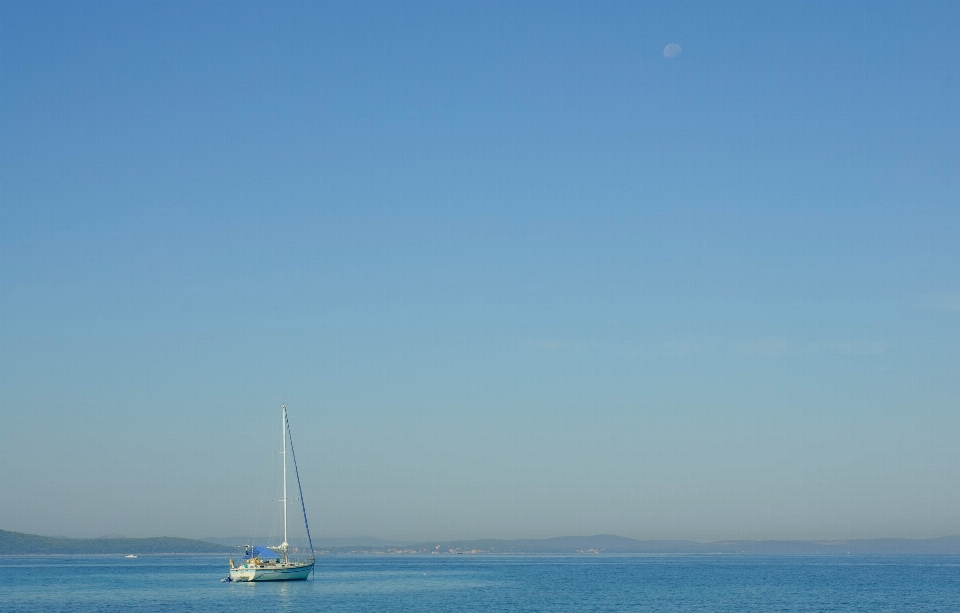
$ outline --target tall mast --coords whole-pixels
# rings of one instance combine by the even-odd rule
[[[284,403],[282,406],[282,419],[281,430],[283,442],[283,527],[284,531],[282,548],[286,559],[288,546],[287,535],[287,489],[286,466],[286,407]]]

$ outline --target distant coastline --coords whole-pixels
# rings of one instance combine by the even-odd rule
[[[613,535],[596,535],[584,537],[560,537],[543,539],[438,541],[418,543],[398,543],[394,545],[332,546],[318,548],[318,553],[343,554],[612,554],[744,554],[767,555],[960,555],[960,535],[926,539],[905,539],[893,538],[820,541],[749,540],[729,540],[704,543],[681,540],[639,540]]]
[[[782,555],[960,555],[960,536],[920,539],[891,538],[812,541],[763,540],[759,541],[729,540],[706,543],[680,540],[639,540],[613,535],[506,540],[488,539],[455,541],[397,542],[365,537],[322,539],[317,543],[317,554],[423,555],[520,554],[730,554]],[[108,537],[81,539],[50,537],[0,530],[0,555],[138,554],[228,554],[237,552],[235,538],[207,537],[206,541],[171,537],[136,538]]]
[[[0,555],[85,554],[89,555],[104,554],[208,554],[236,552],[235,548],[215,543],[175,537],[129,538],[115,536],[86,539],[51,537],[0,530]]]

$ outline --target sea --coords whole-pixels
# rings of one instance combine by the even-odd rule
[[[319,555],[314,573],[309,581],[274,583],[226,583],[227,557],[144,555],[132,560],[119,556],[46,556],[0,557],[0,611],[23,612],[167,612],[314,611],[330,613],[459,612],[772,612],[960,612],[960,556],[614,555]]]

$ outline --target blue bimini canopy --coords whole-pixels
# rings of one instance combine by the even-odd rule
[[[263,546],[248,547],[245,555],[245,559],[248,559],[256,557],[262,559],[278,559],[280,558],[279,554],[268,548]]]

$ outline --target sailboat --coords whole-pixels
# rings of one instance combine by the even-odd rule
[[[314,569],[315,555],[310,534],[292,439],[287,413],[286,405],[282,405],[283,475],[283,513],[283,541],[280,545],[272,547],[254,546],[247,546],[244,559],[237,564],[230,560],[229,580],[240,582],[306,580]],[[309,555],[295,559],[289,555],[287,504],[287,445],[288,439],[295,471],[304,521],[310,549]]]

